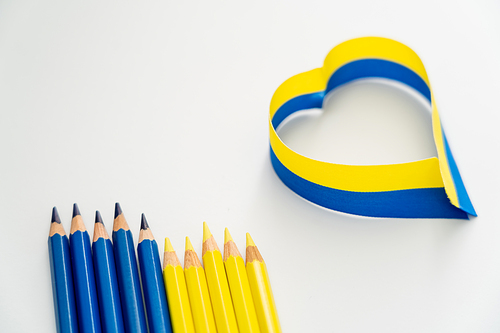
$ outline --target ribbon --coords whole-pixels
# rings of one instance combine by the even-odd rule
[[[352,214],[373,217],[408,218],[451,218],[468,219],[468,214],[477,216],[467,193],[443,131],[427,74],[421,60],[415,52],[405,45],[390,39],[375,37],[365,37],[350,40],[340,44],[331,50],[325,59],[323,67],[293,76],[280,85],[272,97],[269,116],[271,162],[279,178],[292,190],[307,200],[329,209]],[[363,78],[383,78],[398,81],[416,90],[428,100],[432,107],[432,118],[433,134],[438,156],[413,162],[385,165],[347,165],[324,162],[306,157],[294,151],[285,145],[275,130],[287,117],[297,111],[314,108],[321,108],[325,96],[334,89],[349,82]]]

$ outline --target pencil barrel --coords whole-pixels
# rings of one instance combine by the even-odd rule
[[[205,267],[206,276],[216,324],[219,333],[229,333],[238,332],[238,327],[234,311],[228,284],[221,253],[218,251],[207,251],[203,256],[203,260]]]
[[[163,277],[168,301],[168,305],[170,312],[173,329],[175,333],[188,333],[195,332],[194,324],[190,306],[186,284],[182,267],[179,265],[174,266],[172,265],[166,265],[163,270]]]
[[[93,262],[91,254],[90,239],[87,231],[82,231],[78,230],[70,235],[70,248],[76,300],[76,304],[78,316],[79,328],[80,333],[101,333],[101,325],[100,318],[93,265]]]
[[[147,333],[146,321],[142,298],[139,276],[132,235],[130,230],[120,229],[112,233],[117,274],[125,328],[125,332],[143,333]]]
[[[159,254],[157,244],[155,240],[144,239],[138,245],[137,249],[144,296],[149,329],[151,333],[172,333],[171,319],[169,314],[163,279]]]
[[[56,325],[58,333],[78,333],[77,312],[75,302],[74,288],[71,264],[69,243],[66,235],[56,234],[48,238],[48,244],[53,294]]]
[[[210,299],[205,273],[202,267],[196,267],[192,266],[184,270],[185,277],[195,328],[197,333],[217,333],[214,316]]]
[[[265,263],[257,260],[247,263],[246,267],[250,286],[261,332],[266,333],[276,333],[281,332],[281,329],[274,299],[270,284],[266,266]]]
[[[240,333],[259,333],[260,331],[252,295],[247,275],[244,261],[241,256],[230,256],[224,263],[229,285],[237,321]]]
[[[125,332],[117,278],[113,247],[110,240],[101,237],[93,243],[92,251],[95,273],[97,291],[99,302],[100,313],[102,329],[103,333],[121,333]]]

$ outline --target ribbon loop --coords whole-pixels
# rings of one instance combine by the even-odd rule
[[[347,41],[333,48],[325,59],[323,67],[293,76],[278,87],[271,101],[269,122],[272,165],[280,179],[292,190],[307,200],[329,209],[359,215],[375,217],[414,218],[455,218],[468,219],[468,214],[476,215],[464,186],[442,129],[427,74],[421,60],[415,52],[403,44],[389,39],[376,37],[366,37]],[[306,157],[294,151],[285,145],[275,130],[287,117],[297,111],[314,108],[321,108],[326,94],[336,88],[357,79],[374,77],[395,80],[407,85],[420,93],[431,103],[434,140],[439,158],[430,158],[414,162],[385,165],[370,165],[366,166],[348,165],[323,162]]]

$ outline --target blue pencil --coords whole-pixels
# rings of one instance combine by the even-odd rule
[[[124,328],[116,270],[112,244],[104,225],[99,211],[96,211],[92,251],[97,291],[99,302],[100,313],[102,329],[103,333],[121,333],[125,332]]]
[[[132,234],[123,214],[120,205],[116,202],[115,209],[115,217],[112,236],[113,240],[115,259],[121,301],[125,328],[127,333],[147,333],[147,329],[140,284]]]
[[[172,333],[172,329],[171,324],[163,280],[160,259],[157,244],[154,238],[147,222],[144,214],[142,214],[141,221],[141,227],[137,249],[144,296],[149,327],[151,333]]]
[[[56,321],[57,333],[78,333],[77,315],[75,301],[73,279],[71,268],[70,253],[68,240],[57,211],[56,207],[54,207],[52,213],[51,225],[49,233],[48,243],[53,292],[54,306]]]
[[[80,333],[101,333],[101,327],[93,265],[91,253],[90,239],[84,224],[77,205],[73,205],[73,217],[71,225],[70,240],[70,245],[74,280],[78,318]]]

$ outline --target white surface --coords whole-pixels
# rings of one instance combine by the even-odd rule
[[[94,210],[100,210],[110,232],[115,200],[120,202],[137,241],[140,213],[144,212],[159,243],[168,235],[182,260],[185,236],[189,234],[197,251],[201,251],[202,221],[207,221],[221,247],[226,225],[243,252],[245,232],[250,232],[266,260],[284,332],[450,332],[500,332],[500,222],[498,216],[499,125],[500,27],[500,5],[494,1],[449,1],[352,1],[321,3],[234,2],[204,1],[143,3],[78,3],[63,1],[0,1],[0,219],[3,230],[0,237],[0,332],[55,332],[55,326],[47,247],[51,207],[57,206],[68,233],[73,201],[78,203],[90,234],[93,230]],[[323,210],[300,199],[284,186],[273,172],[268,155],[268,106],[275,88],[290,76],[320,66],[328,51],[343,40],[366,35],[386,36],[407,44],[420,55],[428,71],[451,148],[479,217],[470,221],[374,219],[356,217]],[[315,156],[368,163],[380,155],[355,153],[337,142],[353,137],[346,128],[358,118],[341,113],[329,115],[336,104],[366,114],[366,100],[378,90],[386,97],[372,103],[389,118],[405,99],[407,115],[400,120],[416,123],[405,132],[389,126],[415,153],[401,153],[401,146],[393,145],[386,158],[415,159],[434,154],[424,139],[416,141],[411,131],[426,131],[427,116],[411,97],[385,85],[366,83],[350,87],[351,95],[330,101],[322,121],[306,120],[289,124],[286,141]],[[371,126],[360,126],[352,147],[371,152],[385,144],[385,130],[376,132],[384,123],[378,120]],[[332,145],[340,155],[316,143],[327,137],[330,122],[334,126]],[[365,147],[377,132],[383,132],[372,148]],[[311,138],[305,134],[317,128],[319,133]]]

